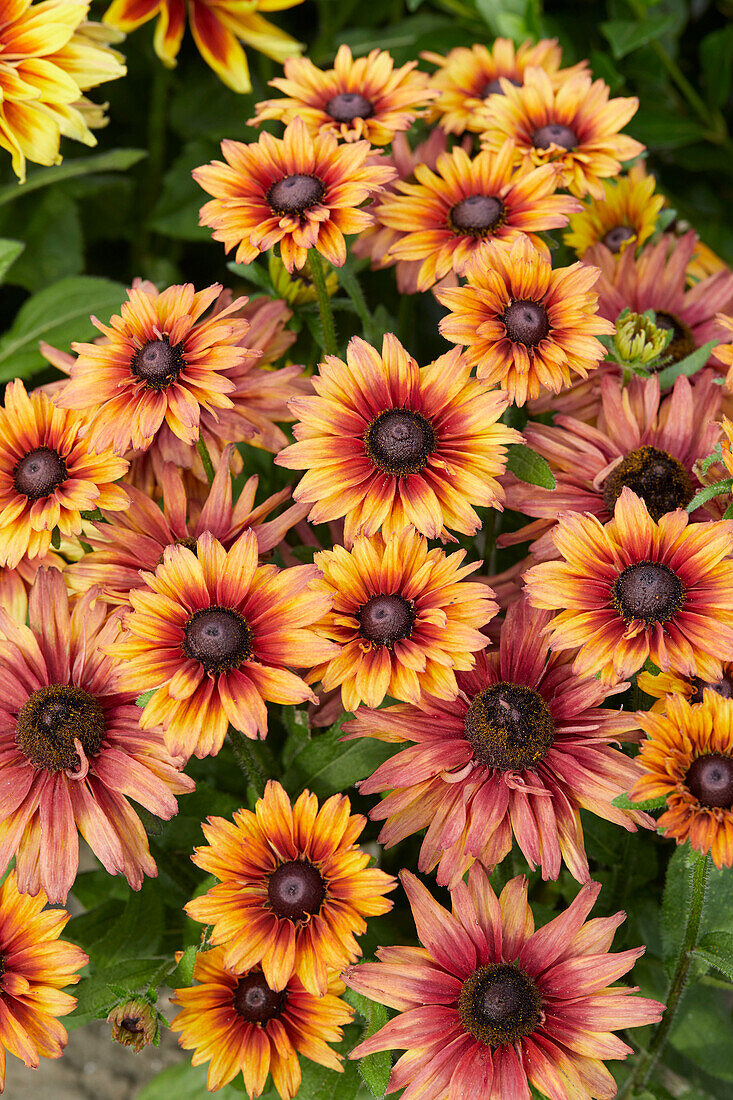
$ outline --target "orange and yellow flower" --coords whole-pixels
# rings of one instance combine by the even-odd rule
[[[632,138],[619,132],[638,110],[637,97],[609,99],[609,88],[601,79],[593,81],[589,73],[582,71],[568,75],[558,87],[542,68],[533,68],[526,73],[523,87],[515,87],[504,79],[502,87],[503,95],[493,98],[476,112],[476,124],[482,131],[482,145],[497,151],[508,137],[515,142],[518,156],[535,165],[552,163],[558,174],[558,186],[566,187],[579,198],[589,194],[597,199],[604,199],[602,179],[619,175],[622,162],[631,160],[644,152],[644,146]]]
[[[249,66],[241,42],[280,63],[302,51],[302,46],[279,28],[268,21],[259,13],[283,10],[299,4],[301,0],[209,0],[112,0],[103,20],[127,34],[157,16],[154,40],[155,53],[167,68],[175,67],[185,30],[187,13],[194,42],[202,58],[227,86],[240,93],[251,92]]]
[[[498,610],[491,590],[483,583],[464,581],[480,563],[463,564],[465,550],[448,555],[439,549],[430,549],[426,539],[410,528],[385,540],[381,535],[357,537],[351,552],[340,546],[317,553],[315,559],[324,576],[323,587],[333,597],[332,607],[318,625],[319,631],[342,645],[339,655],[314,669],[308,679],[321,681],[326,692],[340,686],[344,710],[353,712],[360,703],[376,709],[387,695],[416,704],[423,692],[442,699],[455,698],[458,689],[454,672],[472,669],[476,652],[485,648],[489,639],[480,632]]]
[[[25,180],[27,160],[49,166],[61,163],[60,138],[65,136],[89,146],[97,145],[91,128],[105,126],[104,107],[95,105],[82,94],[100,84],[123,76],[126,71],[123,57],[108,45],[122,37],[86,20],[91,0],[4,0],[0,14],[0,146],[11,154],[13,170],[21,181]]]
[[[513,243],[486,242],[466,266],[467,286],[437,291],[437,299],[451,311],[438,324],[443,337],[454,343],[466,345],[467,361],[477,367],[478,380],[505,388],[518,406],[539,395],[542,388],[556,394],[570,385],[574,374],[584,378],[605,357],[605,348],[596,336],[613,333],[615,326],[597,315],[597,295],[592,289],[598,277],[598,271],[580,263],[553,270],[550,261],[522,234]]]
[[[128,290],[128,300],[106,325],[92,317],[93,324],[107,337],[103,343],[72,343],[77,358],[70,368],[70,379],[55,398],[60,407],[83,410],[89,418],[89,442],[95,448],[111,447],[121,455],[130,448],[146,451],[164,423],[184,444],[194,445],[199,436],[201,412],[232,408],[228,394],[235,388],[229,375],[245,360],[256,356],[240,344],[248,328],[247,321],[231,316],[244,302],[243,298],[203,320],[202,316],[218,298],[222,286],[216,284],[196,293],[192,284],[176,285],[158,293],[150,283],[142,283]]]
[[[587,63],[583,62],[569,69],[560,69],[562,52],[555,39],[543,39],[535,43],[527,39],[516,49],[511,39],[497,38],[491,48],[482,44],[452,49],[446,56],[426,51],[421,56],[439,67],[431,79],[434,86],[441,94],[430,113],[431,120],[438,120],[442,129],[449,133],[461,134],[466,130],[480,132],[484,126],[477,118],[477,113],[489,96],[503,93],[501,77],[516,87],[523,85],[527,68],[539,67],[545,70],[554,86],[559,86],[571,73],[584,71]]]
[[[473,506],[500,507],[503,497],[497,477],[505,470],[507,444],[522,441],[520,434],[498,422],[508,403],[508,395],[492,390],[470,377],[471,367],[457,348],[421,369],[393,334],[385,334],[381,354],[359,337],[353,337],[347,348],[346,362],[329,355],[312,381],[317,396],[294,399],[290,407],[301,417],[293,432],[298,441],[277,455],[276,462],[290,469],[307,469],[293,496],[297,501],[312,504],[309,521],[322,524],[345,516],[344,543],[350,547],[357,535],[373,536],[381,528],[386,539],[410,526],[429,538],[451,539],[448,528],[474,535],[482,523]]]
[[[211,926],[210,941],[224,948],[223,965],[239,974],[260,965],[267,985],[274,991],[283,990],[294,973],[310,994],[322,996],[327,991],[330,969],[339,972],[362,953],[354,937],[366,931],[366,918],[387,913],[393,905],[384,895],[395,888],[396,880],[381,870],[369,867],[370,856],[356,844],[367,820],[362,814],[352,815],[349,797],[333,794],[319,809],[317,797],[305,789],[292,806],[284,787],[270,779],[253,812],[243,809],[234,814],[234,824],[220,817],[209,817],[202,827],[209,845],[195,848],[193,863],[221,880],[204,895],[186,903],[186,912],[194,919]]]
[[[21,1059],[28,1068],[38,1069],[40,1057],[60,1058],[69,1036],[57,1017],[68,1015],[76,1006],[76,999],[62,990],[80,980],[79,970],[87,964],[89,958],[78,946],[58,938],[71,916],[65,909],[47,907],[47,898],[41,890],[34,898],[19,892],[16,873],[12,870],[0,887],[0,957],[2,964],[0,978],[0,1094],[5,1089],[6,1051]]]
[[[105,619],[107,609],[93,589],[70,607],[61,572],[41,569],[29,595],[29,628],[0,610],[0,865],[5,866],[14,855],[20,890],[36,895],[42,888],[51,902],[64,902],[78,868],[78,830],[110,874],[123,874],[133,889],[140,889],[145,875],[157,876],[145,829],[129,799],[166,821],[179,811],[175,795],[192,792],[195,783],[179,771],[182,760],[174,760],[166,750],[160,728],[152,727],[142,734],[134,695],[120,686],[116,664],[104,652],[120,632],[119,615]]]
[[[722,329],[731,334],[728,342],[722,343],[712,349],[712,355],[727,368],[726,383],[726,388],[733,391],[733,315],[729,315],[724,313],[719,313],[716,317],[716,322]]]
[[[141,728],[163,725],[169,750],[176,755],[205,757],[220,752],[229,723],[252,739],[267,736],[266,700],[286,704],[317,700],[304,681],[283,666],[307,667],[334,656],[339,649],[309,628],[327,612],[331,599],[313,565],[280,570],[274,565],[258,566],[256,534],[246,529],[228,552],[210,532],[202,533],[193,550],[184,545],[168,546],[155,572],[143,574],[144,585],[130,592],[132,611],[124,617],[128,635],[108,650],[120,664],[121,684],[138,693],[157,688],[142,712]]]
[[[54,529],[67,538],[82,532],[82,514],[98,507],[119,512],[127,507],[128,498],[124,487],[114,484],[128,470],[128,462],[108,450],[92,455],[85,434],[90,423],[78,413],[60,409],[40,390],[27,394],[22,381],[17,378],[7,386],[4,407],[0,407],[0,564],[14,569],[25,555],[31,559],[45,556],[49,552]]]
[[[327,992],[321,998],[309,993],[294,974],[281,991],[271,990],[259,966],[235,974],[223,964],[223,948],[217,947],[197,954],[193,972],[197,985],[176,990],[171,1002],[180,1008],[171,1025],[173,1032],[180,1032],[179,1043],[184,1050],[194,1050],[191,1064],[196,1067],[208,1061],[207,1090],[213,1092],[225,1086],[241,1072],[245,1090],[250,1100],[262,1094],[270,1074],[274,1086],[282,1100],[292,1100],[301,1086],[301,1072],[298,1053],[336,1072],[343,1072],[340,1055],[332,1050],[330,1044],[341,1042],[344,1025],[351,1021],[354,1011],[339,997],[345,988],[335,973],[330,974]]]
[[[430,85],[427,74],[416,71],[417,61],[411,61],[396,70],[390,54],[377,48],[354,60],[348,46],[342,43],[337,52],[332,70],[320,70],[308,58],[290,58],[284,64],[284,77],[271,80],[269,84],[285,94],[286,98],[265,100],[256,104],[256,115],[249,123],[257,125],[266,120],[277,119],[287,124],[301,117],[312,135],[326,131],[347,142],[365,139],[377,146],[388,145],[397,132],[408,130],[416,118],[425,114],[424,107],[439,95]]]
[[[91,548],[80,560],[68,566],[65,575],[70,590],[78,594],[97,584],[103,599],[115,605],[129,604],[129,592],[146,584],[140,571],[154,572],[168,546],[183,545],[193,548],[199,536],[208,530],[228,551],[245,530],[253,530],[257,540],[258,553],[262,554],[275,548],[289,529],[306,514],[306,506],[293,505],[277,518],[267,520],[267,516],[290,497],[290,488],[283,489],[255,506],[258,478],[255,474],[245,482],[235,504],[233,499],[230,469],[231,445],[224,455],[203,505],[187,496],[182,472],[171,464],[164,464],[162,471],[162,506],[138,489],[128,485],[129,507],[120,516],[102,512],[102,521],[85,527],[84,540]]]
[[[653,673],[644,670],[638,674],[637,683],[640,690],[654,699],[654,703],[650,709],[658,713],[666,713],[667,696],[681,696],[691,704],[700,704],[703,700],[703,694],[706,689],[716,693],[725,699],[733,699],[733,662],[721,662],[712,680],[704,680],[697,676],[680,674],[671,670],[666,672],[657,671]]]
[[[200,208],[200,224],[212,227],[214,239],[223,242],[227,253],[236,246],[236,262],[247,264],[279,242],[282,260],[290,273],[303,267],[313,247],[333,265],[342,266],[346,259],[345,235],[357,233],[373,224],[372,214],[358,207],[397,174],[391,166],[376,161],[367,140],[341,145],[331,132],[321,132],[311,137],[303,120],[298,117],[287,127],[282,140],[263,132],[256,143],[248,144],[227,140],[220,145],[226,162],[218,161],[195,169],[192,176],[213,199]]]
[[[547,628],[552,650],[579,649],[573,668],[579,676],[599,674],[603,684],[614,684],[639,671],[649,657],[661,669],[714,680],[720,660],[733,660],[733,539],[728,522],[688,523],[689,515],[682,509],[665,514],[656,523],[649,515],[644,502],[625,486],[615,506],[614,519],[604,526],[594,515],[565,512],[552,535],[562,560],[542,562],[529,569],[524,578],[532,605],[558,613]]]
[[[588,248],[598,243],[604,244],[613,253],[618,255],[630,246],[633,252],[643,245],[654,233],[660,211],[665,202],[664,196],[655,192],[656,181],[653,175],[647,174],[644,164],[640,162],[633,165],[627,174],[614,180],[602,180],[603,198],[589,198],[581,212],[571,215],[568,231],[564,235],[564,243],[575,250],[577,257],[582,258]]]
[[[394,1048],[406,1050],[391,1070],[388,1092],[407,1087],[403,1096],[428,1100],[465,1097],[510,1100],[530,1100],[530,1085],[552,1100],[609,1100],[617,1094],[617,1085],[603,1061],[626,1058],[633,1051],[612,1031],[659,1022],[664,1006],[649,999],[633,996],[639,989],[615,985],[645,950],[643,946],[611,955],[608,950],[625,912],[585,922],[601,890],[598,882],[584,885],[569,907],[536,932],[524,875],[510,879],[497,899],[484,869],[475,863],[467,880],[451,889],[451,912],[438,904],[422,883],[407,870],[400,876],[411,907],[421,946],[380,947],[376,961],[350,967],[343,976],[348,988],[399,1011],[394,1018],[350,1052],[351,1059]]]
[[[695,250],[687,267],[686,273],[687,281],[693,284],[719,271],[730,271],[730,267],[706,244],[702,240],[698,239]]]
[[[703,853],[710,853],[717,867],[733,866],[733,702],[705,686],[700,704],[693,705],[681,695],[667,696],[665,714],[650,712],[637,714],[638,723],[649,737],[641,746],[638,762],[646,772],[637,782],[630,794],[632,800],[637,801],[665,797],[668,806],[658,821],[659,828],[679,845],[689,840],[692,847]]]
[[[571,196],[556,193],[557,179],[553,166],[545,165],[532,170],[525,166],[515,170],[514,144],[508,141],[495,153],[484,151],[472,159],[460,146],[438,156],[435,173],[423,164],[415,167],[415,182],[397,181],[396,188],[402,194],[388,193],[375,207],[375,215],[383,225],[400,232],[390,250],[398,260],[421,261],[416,289],[425,291],[452,270],[457,275],[464,274],[468,261],[486,241],[501,240],[511,244],[521,232],[549,259],[549,250],[537,233],[566,225],[570,214],[581,207]]]

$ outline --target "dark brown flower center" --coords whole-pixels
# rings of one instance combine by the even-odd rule
[[[504,94],[499,77],[490,81],[484,85],[481,91],[482,98],[487,98],[492,94]],[[502,75],[502,79],[506,80],[515,87],[522,87],[522,82],[516,78]]]
[[[301,921],[318,912],[325,896],[325,884],[320,872],[313,864],[305,860],[293,860],[280,865],[269,877],[268,896],[271,907],[277,916],[295,921]]]
[[[52,771],[67,770],[75,772],[80,769],[81,763],[75,742],[79,741],[86,756],[91,757],[97,753],[105,732],[105,726],[102,708],[97,700],[82,689],[68,685],[50,685],[33,692],[18,714],[15,740],[19,748],[34,766]]]
[[[271,990],[267,984],[261,972],[254,972],[240,978],[234,991],[233,1002],[234,1007],[239,1016],[248,1022],[256,1024],[264,1024],[281,1014],[285,1006],[287,995],[285,990],[278,992]]]
[[[349,123],[355,118],[368,119],[374,114],[372,102],[357,92],[344,92],[338,94],[329,100],[325,108],[326,112],[336,121],[340,123]]]
[[[325,194],[325,187],[321,180],[311,175],[305,174],[292,174],[274,183],[267,193],[267,200],[274,212],[281,214],[299,214],[311,208],[319,203]]]
[[[695,338],[690,327],[683,321],[675,315],[664,311],[655,311],[655,323],[658,329],[670,330],[673,334],[670,342],[665,349],[662,356],[664,366],[678,362],[690,355],[696,348]]]
[[[685,599],[685,588],[678,576],[663,563],[644,561],[627,567],[614,581],[612,592],[613,604],[625,621],[641,620],[648,624],[667,621],[675,616],[683,606]]]
[[[613,253],[618,253],[624,244],[634,238],[636,234],[634,229],[626,225],[621,224],[608,230],[601,239],[602,243]]]
[[[413,604],[398,594],[380,594],[373,597],[359,608],[358,616],[362,636],[368,641],[374,644],[390,647],[396,642],[410,635],[415,617]]]
[[[516,771],[536,766],[546,755],[553,743],[555,727],[549,708],[539,693],[528,687],[507,682],[501,682],[479,692],[471,702],[464,721],[465,737],[473,749],[474,759],[478,764],[506,771]]]
[[[251,659],[252,632],[243,617],[234,610],[217,605],[195,612],[188,621],[184,629],[183,649],[186,656],[197,661],[211,674],[223,672],[237,667],[243,661]]]
[[[710,754],[697,757],[692,763],[686,774],[685,781],[690,793],[704,806],[712,808],[716,807],[728,809],[733,809],[733,758],[720,754]]]
[[[549,333],[550,327],[546,309],[541,303],[529,300],[518,300],[509,304],[503,315],[503,321],[506,327],[508,338],[515,343],[521,343],[530,347],[538,345]]]
[[[16,491],[33,501],[49,496],[55,489],[67,479],[67,468],[64,458],[53,449],[44,446],[31,451],[20,460],[14,470],[14,486]]]
[[[184,366],[181,344],[171,346],[166,335],[160,339],[149,341],[133,355],[130,365],[131,372],[146,383],[147,387],[161,392],[175,382]]]
[[[499,963],[479,967],[464,983],[458,1002],[458,1014],[465,1030],[481,1043],[494,1047],[515,1043],[531,1034],[541,1022],[543,1017],[541,995],[534,981],[515,964]]]
[[[481,194],[476,194],[465,198],[451,208],[449,215],[449,223],[452,229],[459,234],[468,234],[478,237],[482,237],[499,227],[505,219],[505,208],[501,200],[495,197]]]
[[[613,515],[615,505],[624,487],[628,487],[644,501],[651,517],[656,521],[667,512],[686,507],[695,495],[690,476],[679,460],[666,452],[650,446],[645,446],[627,454],[613,470],[607,479],[603,488],[603,500],[608,511]]]
[[[385,473],[399,477],[420,472],[425,466],[431,453],[435,450],[437,443],[436,435],[429,421],[420,414],[403,409],[390,409],[379,414],[370,424],[364,436],[365,450],[376,466]]]
[[[145,1029],[139,1017],[126,1017],[121,1020],[119,1027],[132,1034],[139,1034]]]
[[[692,684],[694,687],[694,691],[689,700],[691,704],[697,704],[703,702],[703,694],[705,689],[712,690],[724,698],[730,699],[733,698],[733,678],[730,674],[725,674],[720,681],[714,682],[703,681],[702,679],[696,676],[692,678]]]
[[[532,132],[531,138],[533,145],[540,149],[548,149],[553,143],[569,151],[575,148],[578,143],[578,138],[575,132],[569,127],[559,123],[549,123]]]

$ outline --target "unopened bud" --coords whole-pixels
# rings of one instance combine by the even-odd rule
[[[628,311],[624,311],[617,320],[616,325],[615,345],[616,357],[620,363],[647,366],[662,355],[670,339],[670,331],[657,326],[649,316]]]
[[[110,1012],[107,1018],[112,1025],[112,1039],[124,1046],[131,1046],[137,1054],[147,1045],[157,1045],[159,1025],[157,1012],[148,1001],[135,998],[118,1005]]]

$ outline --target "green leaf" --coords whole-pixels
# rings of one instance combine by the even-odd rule
[[[119,997],[112,987],[122,987],[131,993],[146,989],[152,984],[158,984],[162,979],[161,972],[170,966],[170,960],[164,957],[128,959],[98,970],[88,977],[83,978],[75,990],[78,1002],[72,1016],[67,1018],[76,1026],[106,1015]]]
[[[0,383],[17,376],[27,378],[49,365],[37,349],[41,339],[68,351],[71,340],[85,340],[99,334],[90,321],[90,314],[97,314],[105,320],[118,309],[125,296],[124,285],[103,278],[84,276],[76,276],[59,281],[29,298],[20,309],[11,328],[0,339]]]
[[[151,689],[140,694],[136,699],[136,705],[141,708],[145,707],[150,700],[155,694],[158,689]]]
[[[95,965],[106,965],[143,955],[152,956],[158,953],[163,927],[163,900],[155,879],[146,879],[140,891],[130,893],[120,916],[108,927],[105,935],[92,946],[89,953]]]
[[[678,362],[670,365],[657,374],[661,391],[671,387],[677,378],[683,375],[688,377],[694,374],[705,365],[710,356],[712,348],[716,346],[718,340],[711,340]]]
[[[70,159],[61,165],[38,169],[29,173],[25,183],[8,185],[0,189],[0,206],[16,198],[43,187],[98,172],[115,171],[124,171],[147,156],[147,151],[140,149],[117,149],[89,157]]]
[[[707,1074],[727,1082],[733,1082],[733,1060],[731,1056],[731,1016],[729,991],[716,989],[699,984],[686,989],[683,1011],[678,1014],[669,1036],[669,1043]]]
[[[643,103],[632,122],[633,136],[653,150],[669,150],[686,146],[705,140],[708,133],[707,128],[693,119],[680,117],[680,112],[655,110]]]
[[[344,743],[340,741],[342,719],[323,733],[315,733],[309,740],[302,740],[299,749],[294,755],[280,782],[294,796],[306,787],[322,798],[341,792],[370,775],[387,759],[394,753],[397,746],[369,738],[358,739]]]
[[[64,190],[52,189],[32,200],[32,208],[23,225],[25,252],[13,269],[12,282],[34,293],[62,279],[80,274],[84,268],[84,238],[78,205]],[[13,224],[10,220],[15,213],[14,208],[8,208],[5,213],[5,229]]]
[[[187,143],[164,176],[160,197],[153,210],[149,222],[150,228],[162,235],[188,241],[211,241],[211,229],[199,225],[199,210],[210,197],[192,177],[192,170],[211,161],[212,157],[221,156],[218,146],[212,141],[198,138]]]
[[[690,513],[711,499],[719,495],[728,494],[733,486],[733,478],[729,477],[705,487],[698,491],[685,509]]]
[[[524,444],[510,444],[507,449],[507,469],[513,473],[517,478],[525,482],[536,485],[549,490],[555,489],[556,484],[554,476],[545,458]]]
[[[717,442],[711,453],[706,456],[699,464],[700,469],[702,473],[706,473],[712,464],[722,461],[722,452],[720,442]]]
[[[198,945],[189,945],[184,951],[182,956],[176,968],[167,980],[167,984],[174,989],[188,987],[193,984],[194,968],[198,950]]]
[[[695,954],[704,961],[724,974],[729,980],[733,981],[733,935],[729,932],[716,931],[704,935],[699,941],[695,950]]]
[[[165,1069],[143,1087],[137,1094],[137,1100],[170,1100],[172,1096],[177,1100],[200,1100],[208,1095],[206,1088],[208,1063],[193,1068],[188,1059]],[[218,1100],[241,1100],[241,1092],[231,1084],[222,1087],[215,1094]]]
[[[0,282],[4,281],[5,276],[8,270],[21,254],[25,247],[25,242],[4,238],[0,240]]]
[[[666,799],[663,795],[656,798],[638,802],[632,801],[627,794],[623,793],[612,800],[612,805],[622,809],[631,810],[635,810],[647,812],[665,807],[666,803]]]
[[[702,81],[708,103],[717,108],[722,108],[728,100],[733,82],[733,24],[729,24],[722,29],[714,31],[703,38],[699,48],[700,63],[702,71]]]
[[[662,901],[661,918],[662,941],[665,959],[674,958],[683,938],[692,894],[692,883],[693,867],[697,854],[686,844],[676,848],[668,864]]]
[[[360,1074],[373,1096],[380,1098],[384,1097],[387,1087],[391,1070],[391,1059],[389,1051],[382,1051],[367,1056],[359,1060],[358,1065]],[[366,1025],[362,1034],[361,1041],[371,1036],[388,1022],[387,1009],[380,1003],[372,1001],[348,988],[342,998],[353,1006],[364,1020]]]
[[[676,15],[647,16],[642,20],[612,20],[601,23],[600,27],[605,37],[609,41],[614,58],[618,60],[637,49],[660,37],[673,27],[677,21]]]

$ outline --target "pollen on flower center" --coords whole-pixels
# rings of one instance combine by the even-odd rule
[[[87,758],[96,754],[106,731],[102,709],[98,701],[84,690],[68,685],[49,685],[32,693],[18,714],[16,732],[16,743],[25,756],[35,767],[55,771],[63,770],[78,771],[81,763],[76,742],[80,743]]]
[[[712,808],[724,808],[729,810],[733,808],[733,759],[720,753],[698,756],[692,763],[686,774],[685,782],[690,792],[704,806]]]
[[[183,649],[187,657],[198,661],[210,673],[218,673],[235,668],[243,661],[251,658],[252,632],[243,617],[232,609],[216,606],[212,606],[194,613],[185,625]]]
[[[542,1005],[540,993],[535,983],[524,971],[514,964],[499,963],[479,967],[464,983],[458,1002],[458,1014],[465,1030],[480,1042],[493,1047],[514,1043],[532,1034],[543,1019]]]
[[[56,450],[43,446],[35,449],[24,456],[17,464],[14,471],[14,486],[16,491],[31,500],[37,500],[48,496],[67,479],[67,467],[64,459]]]
[[[505,216],[505,208],[501,200],[495,197],[481,194],[476,194],[465,198],[452,207],[449,214],[449,222],[452,229],[459,234],[469,234],[480,237],[485,235],[502,224]]]
[[[646,561],[628,566],[614,581],[612,589],[612,602],[625,621],[641,620],[647,623],[665,622],[674,617],[684,604],[685,598],[684,586],[678,576],[663,563]]]
[[[149,341],[133,355],[130,365],[130,370],[137,377],[144,381],[149,388],[156,390],[164,390],[177,379],[184,365],[180,345],[171,346],[166,335],[159,339]]]
[[[609,229],[600,240],[612,253],[617,254],[625,243],[633,239],[636,235],[635,230],[629,226],[622,224]]]
[[[390,409],[379,414],[368,427],[364,437],[366,452],[377,467],[387,473],[398,477],[420,472],[425,466],[431,453],[435,450],[437,443],[436,435],[429,421],[420,414],[404,409]]]
[[[694,686],[694,691],[689,700],[691,704],[697,704],[703,702],[703,694],[705,689],[711,690],[724,698],[729,699],[733,698],[733,677],[725,674],[720,681],[711,682],[705,681],[696,676],[691,679]]]
[[[415,617],[415,612],[411,603],[398,594],[381,594],[373,597],[360,607],[358,614],[362,636],[368,641],[378,645],[390,647],[396,642],[408,636],[411,632]]]
[[[494,94],[504,95],[499,77],[490,81],[484,85],[481,91],[482,98],[488,98],[489,95]],[[502,79],[506,80],[515,87],[522,87],[522,82],[512,77],[503,76]]]
[[[236,1011],[244,1020],[256,1024],[263,1024],[280,1015],[284,1009],[287,995],[285,990],[278,992],[272,991],[267,984],[262,973],[255,972],[239,978],[233,997],[233,1004]]]
[[[293,860],[282,864],[270,875],[268,886],[268,898],[274,912],[280,917],[296,921],[301,921],[318,912],[325,896],[325,888],[323,879],[317,868],[307,860]]]
[[[506,682],[501,682],[479,692],[471,702],[464,721],[465,737],[473,749],[475,761],[481,765],[507,771],[517,771],[534,766],[544,758],[552,745],[555,732],[554,721],[547,705],[539,693],[525,686]]]
[[[695,338],[690,327],[678,317],[665,311],[655,311],[655,324],[657,328],[672,331],[672,339],[663,352],[663,366],[678,362],[690,355],[696,348]]]
[[[355,117],[366,119],[372,117],[374,112],[372,102],[357,92],[342,92],[331,98],[325,106],[325,111],[336,121],[340,123],[350,123]]]
[[[612,515],[616,502],[625,486],[629,487],[644,501],[653,520],[658,521],[663,514],[687,506],[695,494],[690,476],[679,460],[666,452],[650,446],[644,446],[627,454],[613,470],[606,481],[603,490],[604,505]]]
[[[506,327],[508,338],[515,343],[521,343],[527,346],[533,347],[537,345],[548,335],[550,328],[548,317],[544,306],[540,303],[528,300],[517,300],[508,305],[503,315],[503,321]]]
[[[299,214],[318,204],[325,194],[325,186],[318,178],[307,174],[291,174],[274,183],[267,192],[267,200],[274,212],[281,214]]]
[[[569,127],[559,123],[549,123],[534,131],[530,137],[535,148],[546,149],[555,144],[569,151],[575,148],[578,143],[578,138],[575,132]]]

